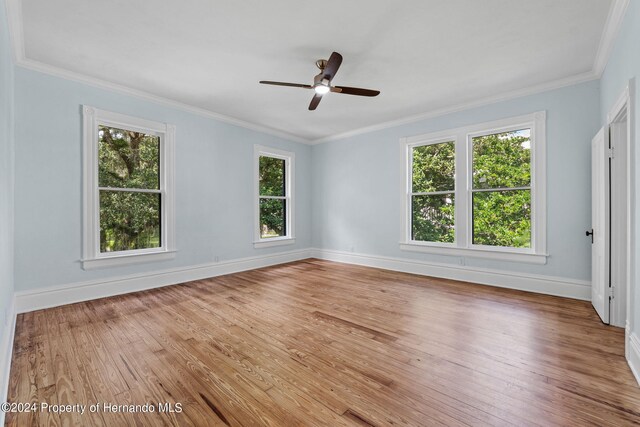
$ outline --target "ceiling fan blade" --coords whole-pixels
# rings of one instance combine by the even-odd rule
[[[346,94],[352,95],[372,97],[377,96],[381,91],[367,89],[350,87],[340,86],[331,87],[331,92]]]
[[[313,86],[305,84],[289,83],[284,82],[266,81],[261,81],[258,83],[264,84],[281,86],[294,87],[309,89],[313,88]]]
[[[328,60],[326,65],[323,71],[323,77],[329,80],[329,82],[334,78],[341,64],[343,59],[341,55],[337,52],[333,52]]]
[[[316,94],[315,94],[311,101],[310,105],[309,106],[309,110],[315,110],[320,102],[321,98],[322,100],[322,95]]]

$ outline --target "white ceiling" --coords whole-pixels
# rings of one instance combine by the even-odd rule
[[[100,1],[74,0],[22,0],[22,38],[25,60],[99,79],[307,139],[315,140],[499,95],[574,77],[591,76],[612,0],[363,0],[314,2],[297,0],[122,0]],[[317,72],[314,61],[328,57],[334,49],[345,58],[332,84],[379,89],[383,93],[374,99],[329,93],[314,112],[307,110],[313,91],[257,84],[260,79],[310,83]]]

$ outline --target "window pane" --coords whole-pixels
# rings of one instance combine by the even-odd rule
[[[473,192],[473,244],[482,245],[525,248],[531,247],[531,197],[530,190],[511,190],[509,191],[481,192]]]
[[[259,161],[260,196],[285,196],[285,160],[271,157],[260,156]]]
[[[413,148],[412,183],[412,193],[424,192],[447,191],[455,189],[455,142],[440,143],[416,147]]]
[[[530,185],[531,173],[531,129],[519,130],[477,137],[472,138],[473,150],[473,187],[482,189],[495,188],[525,187]]]
[[[260,199],[260,234],[261,238],[269,238],[282,236],[286,236],[286,201],[283,199]]]
[[[104,126],[99,126],[99,187],[151,189],[159,189],[160,181],[159,167],[160,155],[160,137],[152,135]]]
[[[108,191],[100,190],[100,252],[110,252],[150,248],[157,248],[161,246],[161,225],[161,195],[157,194],[114,191]]]
[[[455,235],[454,218],[454,192],[449,194],[435,195],[412,196],[412,240],[434,242],[445,242],[450,243],[454,242]]]

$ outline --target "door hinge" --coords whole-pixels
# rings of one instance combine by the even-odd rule
[[[614,158],[614,148],[609,148],[608,151],[608,157],[612,159]]]
[[[609,299],[610,301],[614,299],[614,286],[610,285],[609,290]]]

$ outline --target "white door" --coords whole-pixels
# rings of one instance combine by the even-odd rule
[[[604,323],[609,323],[610,303],[609,299],[610,291],[610,270],[609,265],[610,259],[610,166],[608,132],[602,127],[592,141],[592,234],[592,304]]]

